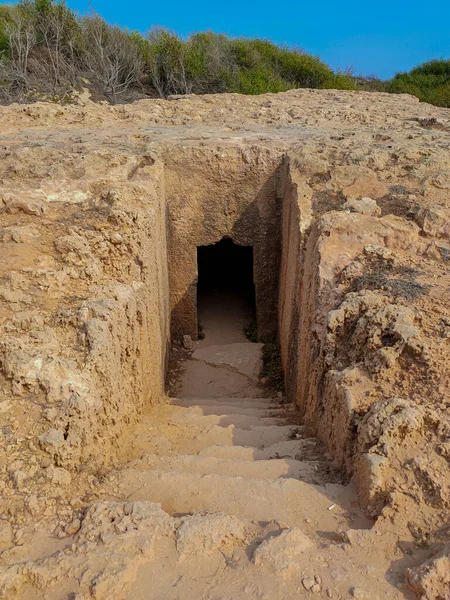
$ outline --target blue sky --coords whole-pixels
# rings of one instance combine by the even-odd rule
[[[306,1],[284,0],[227,0],[220,2],[212,0],[146,2],[141,0],[66,0],[70,7],[81,12],[88,12],[90,7],[112,24],[118,24],[144,33],[153,25],[165,26],[184,36],[196,31],[209,29],[234,36],[262,37],[281,43],[296,45],[313,54],[318,55],[334,68],[352,66],[357,73],[374,74],[387,79],[396,72],[410,69],[417,64],[433,58],[450,58],[450,0],[377,0],[373,1],[339,0]]]

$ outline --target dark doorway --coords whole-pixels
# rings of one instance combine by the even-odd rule
[[[256,341],[255,290],[253,279],[253,247],[235,245],[231,239],[224,239],[217,243],[207,246],[197,247],[198,269],[197,303],[198,309],[199,339],[204,338],[204,345],[229,343],[249,341]]]

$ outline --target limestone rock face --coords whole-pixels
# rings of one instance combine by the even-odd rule
[[[177,549],[181,555],[186,554],[206,554],[224,549],[237,543],[242,542],[246,539],[245,526],[237,518],[224,514],[217,513],[203,515],[199,514],[185,517],[181,520],[181,523],[177,529],[176,538]]]
[[[435,600],[439,598],[445,598],[449,591],[450,587],[450,547],[448,545],[433,557],[419,566],[406,570],[406,579],[414,592],[423,600]]]
[[[86,598],[125,598],[140,568],[149,566],[161,533],[162,550],[188,569],[193,555],[221,572],[224,551],[227,568],[238,569],[241,546],[248,543],[246,518],[278,517],[284,508],[292,521],[245,556],[254,582],[264,566],[299,578],[295,589],[325,592],[340,581],[339,595],[365,587],[365,580],[348,581],[342,570],[333,568],[326,588],[312,573],[293,568],[302,552],[318,553],[316,541],[308,547],[307,509],[322,515],[314,530],[329,531],[339,521],[343,531],[359,527],[344,521],[354,506],[334,512],[333,489],[310,492],[320,466],[298,460],[298,452],[312,452],[299,427],[318,437],[331,460],[329,472],[339,472],[356,487],[362,506],[387,535],[372,534],[372,546],[403,535],[415,548],[448,520],[450,436],[449,199],[449,111],[422,103],[409,96],[345,91],[304,89],[252,97],[232,94],[185,97],[173,100],[144,100],[120,107],[86,101],[64,106],[41,103],[0,107],[0,548],[2,555],[0,589],[14,596],[22,586],[40,586],[40,592],[55,579],[73,575]],[[261,346],[244,358],[228,347],[191,360],[184,376],[191,390],[204,390],[191,403],[214,411],[221,402],[237,409],[232,419],[216,412],[179,416],[156,428],[149,419],[166,400],[164,384],[172,341],[179,353],[197,352],[197,248],[226,238],[253,249],[253,274],[259,342],[279,340],[287,400],[297,405],[301,424],[266,424],[272,409],[257,384]],[[144,476],[122,466],[146,454],[155,456],[141,493],[160,494],[168,504],[125,503],[109,478],[119,468],[124,479]],[[409,573],[409,582],[425,599],[445,594],[445,555]],[[39,520],[46,524],[41,555],[33,554],[31,543]],[[330,565],[348,551],[357,562],[356,544],[330,549]],[[240,508],[245,503],[242,519],[222,514],[222,504]],[[205,513],[199,494],[209,498],[215,517]],[[176,577],[158,597],[175,593]],[[248,467],[246,460],[282,462]],[[399,598],[397,590],[383,588],[384,597]],[[248,587],[248,597],[261,597],[264,592]],[[397,561],[391,547],[379,552]],[[298,493],[313,505],[297,505]],[[214,598],[241,593],[219,590]],[[181,458],[173,457],[177,446],[183,449]],[[264,595],[276,597],[270,585]],[[219,473],[204,473],[212,465]]]
[[[360,199],[358,198],[349,198],[343,206],[343,210],[344,208],[353,212],[375,216],[381,215],[381,210],[376,201],[371,198],[365,197]]]
[[[435,206],[422,208],[417,212],[416,220],[419,225],[425,234],[435,236],[439,238],[443,238],[450,239],[450,209],[445,207]]]
[[[174,520],[155,503],[144,502],[117,503],[113,502],[97,502],[92,505],[84,518],[80,528],[75,528],[76,541],[69,555],[62,551],[55,554],[49,558],[22,563],[0,571],[0,593],[11,596],[33,580],[37,589],[43,591],[55,584],[58,579],[69,577],[79,581],[80,587],[92,597],[100,600],[123,596],[134,582],[140,566],[151,561],[157,539],[170,535],[174,528]]]
[[[308,538],[300,529],[294,528],[285,530],[279,535],[265,540],[255,551],[253,558],[255,564],[268,566],[276,573],[278,573],[285,577],[291,575],[296,568],[299,557],[307,551],[311,546],[312,542]],[[313,579],[311,586],[315,584]]]
[[[380,198],[384,196],[388,193],[388,188],[377,180],[375,176],[369,174],[368,176],[364,175],[359,176],[352,184],[344,188],[342,192],[347,201],[351,199],[363,199],[367,197],[374,198]]]

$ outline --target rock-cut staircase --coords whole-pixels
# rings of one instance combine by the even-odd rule
[[[261,363],[261,345],[246,343],[199,347],[185,363],[177,400],[150,410],[124,444],[125,466],[110,473],[96,491],[98,500],[88,506],[78,520],[64,526],[69,536],[55,552],[40,560],[14,564],[0,576],[0,592],[15,598],[20,588],[23,600],[75,598],[79,600],[289,600],[301,598],[362,598],[398,600],[399,596],[383,577],[386,567],[377,552],[371,554],[375,542],[365,520],[358,511],[350,488],[331,482],[326,462],[317,454],[316,443],[296,421],[295,408],[267,395],[257,381]],[[370,596],[359,586],[371,585]]]
[[[377,525],[370,530],[368,521],[359,513],[351,488],[330,482],[326,462],[318,456],[314,442],[297,423],[294,408],[266,395],[258,383],[261,349],[259,344],[237,343],[198,348],[184,365],[180,394],[173,404],[155,407],[137,426],[122,450],[131,460],[122,468],[112,471],[95,490],[98,499],[79,513],[79,518],[61,524],[62,538],[55,539],[36,559],[15,560],[3,569],[0,563],[0,597],[27,600],[267,600],[327,599],[362,598],[373,600],[401,600],[401,593],[386,576],[390,558],[379,549],[384,538]]]
[[[276,521],[286,527],[301,526],[312,531],[318,526],[332,530],[345,521],[344,508],[337,505],[337,496],[342,490],[341,486],[329,485],[327,490],[327,467],[315,451],[315,440],[305,436],[304,428],[295,423],[295,410],[292,405],[280,404],[279,398],[267,397],[258,382],[261,360],[261,344],[236,343],[197,349],[185,363],[179,396],[171,406],[161,407],[158,419],[152,423],[148,446],[144,449],[143,456],[130,464],[122,471],[119,485],[121,495],[130,500],[149,500],[160,503],[164,510],[174,515],[207,511],[220,512],[254,522]]]
[[[260,600],[288,600],[308,597],[313,593],[319,598],[342,598],[343,590],[351,589],[347,569],[352,568],[351,582],[366,581],[365,563],[359,564],[359,548],[334,543],[344,531],[367,526],[367,521],[358,510],[351,489],[332,482],[327,463],[317,450],[316,443],[297,422],[295,407],[267,394],[258,379],[261,365],[261,345],[246,342],[198,347],[184,363],[179,392],[172,403],[152,410],[139,426],[134,435],[134,459],[112,477],[111,497],[121,500],[126,522],[138,538],[147,541],[140,533],[147,522],[154,524],[154,512],[163,511],[159,518],[169,527],[161,538],[161,527],[152,547],[153,557],[139,573],[126,600]],[[373,581],[380,581],[380,573],[374,569]],[[116,521],[114,514],[104,519]],[[133,522],[134,510],[138,516]]]

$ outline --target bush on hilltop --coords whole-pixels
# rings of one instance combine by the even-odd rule
[[[334,71],[318,57],[308,54],[297,48],[279,46],[267,40],[229,37],[209,31],[194,34],[185,39],[163,28],[152,28],[147,36],[108,24],[98,15],[78,16],[66,6],[64,0],[20,0],[17,4],[0,6],[0,102],[43,100],[61,101],[83,85],[90,87],[97,97],[106,99],[113,103],[132,100],[138,97],[165,97],[178,94],[201,94],[231,92],[251,95],[300,88],[370,90],[414,94],[422,100],[442,106],[450,106],[450,60],[438,60],[423,64],[408,73],[397,74],[389,83],[373,77],[354,77],[346,72]]]

